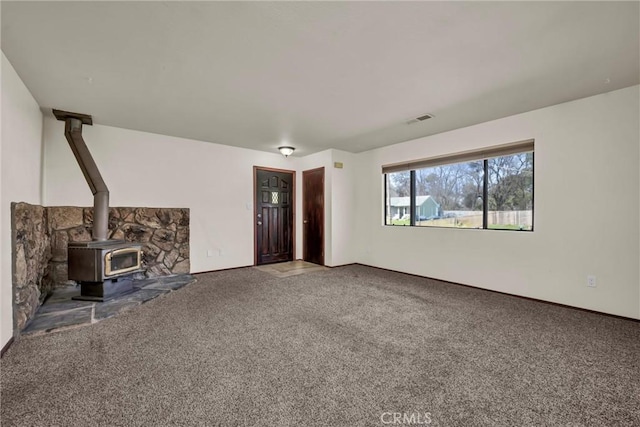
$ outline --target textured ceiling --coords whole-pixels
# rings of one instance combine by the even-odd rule
[[[1,2],[2,49],[44,111],[54,107],[93,115],[95,123],[269,151],[283,144],[297,146],[296,154],[306,154],[329,148],[358,152],[637,84],[640,79],[640,10],[637,2],[71,2]],[[435,118],[408,126],[407,120],[431,112]]]

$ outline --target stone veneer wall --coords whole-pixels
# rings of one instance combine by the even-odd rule
[[[13,270],[12,279],[13,283],[14,313],[14,324],[15,330],[22,330],[28,321],[34,315],[44,298],[51,288],[49,284],[44,280],[51,255],[50,235],[48,230],[46,208],[24,203],[11,203],[12,232],[12,260]]]
[[[67,244],[71,242],[90,241],[93,221],[93,208],[71,207],[44,207],[21,203],[12,203],[12,226],[15,244],[13,268],[16,331],[22,330],[47,295],[53,288],[70,284],[67,272]],[[143,247],[143,267],[148,278],[190,272],[189,245],[189,208],[148,208],[116,207],[109,210],[109,238],[141,243]]]
[[[109,238],[143,243],[143,262],[147,277],[152,277],[190,272],[189,250],[189,209],[116,207],[109,210]],[[64,285],[68,280],[67,273],[67,243],[72,242],[90,241],[93,222],[93,208],[67,207],[49,207],[48,212],[49,229],[51,233],[52,256],[49,270],[54,286]]]

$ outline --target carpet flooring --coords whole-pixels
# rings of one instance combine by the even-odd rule
[[[210,426],[358,426],[411,425],[471,426],[640,425],[640,323],[356,265],[279,279],[252,267],[197,275],[197,283],[90,327],[17,340],[2,359],[1,426],[155,426],[159,425]]]

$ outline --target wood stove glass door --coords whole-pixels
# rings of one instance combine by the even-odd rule
[[[257,265],[279,262],[290,261],[294,259],[293,247],[294,229],[294,217],[293,213],[294,207],[293,197],[294,193],[294,172],[255,168],[255,175],[256,179],[255,186],[255,213],[256,261]]]

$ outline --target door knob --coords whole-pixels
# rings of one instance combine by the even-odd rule
[[[263,222],[259,221],[258,220],[257,225],[262,225],[262,223]]]
[[[306,224],[308,223],[308,220],[303,220],[303,223]]]

